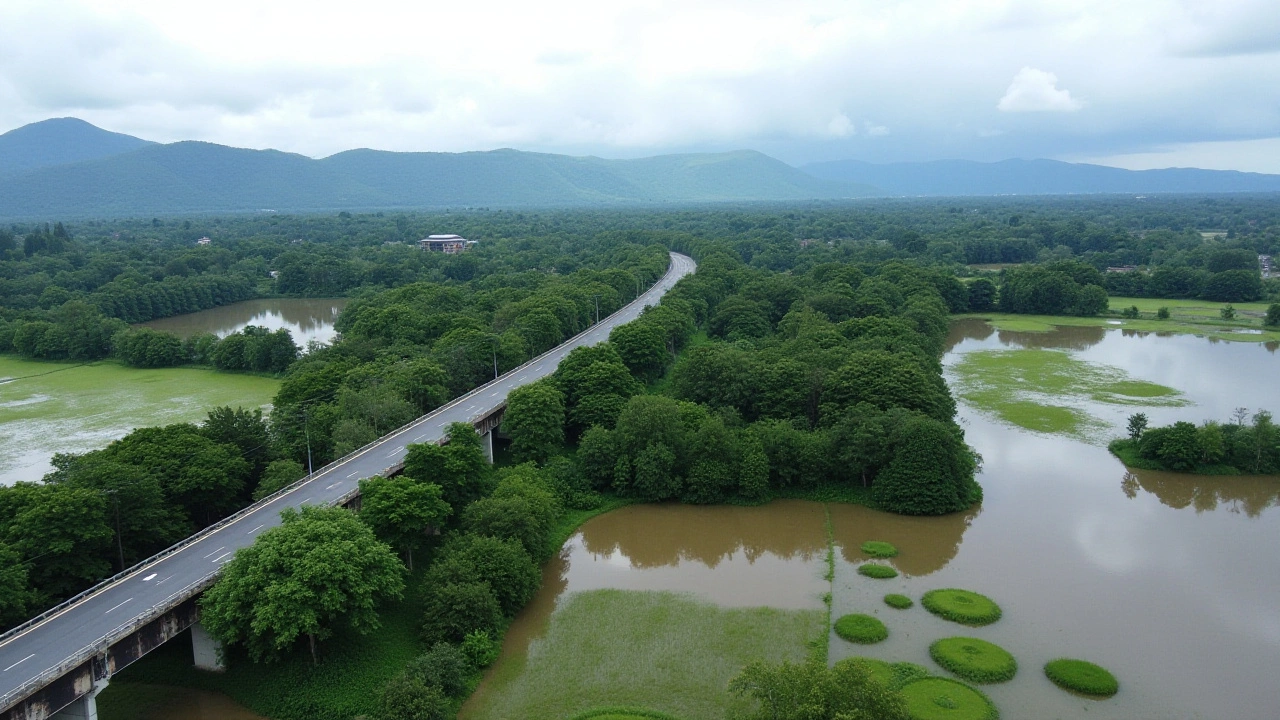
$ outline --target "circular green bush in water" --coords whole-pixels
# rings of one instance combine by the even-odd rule
[[[898,609],[907,609],[913,606],[914,602],[906,595],[890,593],[884,596],[884,602],[891,607]]]
[[[912,681],[903,686],[901,692],[906,702],[908,715],[913,720],[998,720],[999,714],[995,706],[984,693],[961,682],[945,678],[929,677]]]
[[[877,558],[890,558],[898,555],[898,549],[890,543],[882,541],[867,541],[860,546],[863,553],[869,556]]]
[[[1119,688],[1117,679],[1107,670],[1095,664],[1081,660],[1063,658],[1048,662],[1044,668],[1046,676],[1057,685],[1065,689],[1088,695],[1103,697],[1114,696]]]
[[[839,661],[836,665],[852,662],[861,662],[866,666],[871,676],[884,684],[891,690],[895,691],[900,690],[905,684],[917,679],[930,676],[929,671],[924,667],[908,662],[889,663],[878,659],[861,656],[855,656]]]
[[[841,617],[837,620],[834,627],[837,635],[847,641],[863,644],[871,644],[880,642],[888,638],[888,631],[883,622],[873,616],[864,614],[849,614]]]
[[[938,664],[962,678],[973,682],[984,683],[1004,682],[1012,679],[1017,671],[1017,663],[1014,657],[1004,649],[992,643],[980,639],[964,637],[952,637],[936,641],[930,647],[930,655]]]
[[[936,589],[922,595],[921,603],[928,611],[947,620],[972,626],[980,626],[989,624],[999,620],[1002,615],[1001,608],[989,598],[974,592],[958,589]]]
[[[858,573],[865,576],[877,579],[887,579],[897,577],[898,573],[895,569],[889,566],[885,565],[869,563],[858,566]]]

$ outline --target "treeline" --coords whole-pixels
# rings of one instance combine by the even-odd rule
[[[1110,450],[1129,465],[1140,468],[1202,474],[1280,474],[1280,428],[1276,425],[1270,412],[1262,410],[1250,415],[1246,408],[1238,408],[1229,422],[1206,421],[1199,426],[1182,420],[1168,426],[1148,428],[1146,414],[1138,413],[1129,418],[1129,438],[1112,441]]]
[[[201,425],[183,424],[138,429],[103,449],[79,455],[55,455],[55,470],[38,483],[20,482],[0,489],[0,610],[0,627],[8,627],[40,609],[72,595],[102,579],[165,548],[304,475],[301,463],[278,456],[261,412],[215,408]]]
[[[1138,297],[1201,299],[1220,302],[1245,302],[1261,300],[1268,294],[1264,287],[1257,254],[1251,250],[1218,248],[1212,250],[1196,253],[1197,264],[1156,266],[1148,272],[1136,271],[1108,273],[1105,279],[1106,290],[1115,295]]]

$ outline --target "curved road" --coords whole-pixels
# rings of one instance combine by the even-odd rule
[[[379,474],[401,462],[409,444],[439,441],[450,422],[474,422],[504,403],[510,390],[550,375],[572,348],[604,342],[612,329],[636,318],[645,306],[654,304],[679,280],[697,267],[690,257],[671,252],[671,265],[662,279],[633,302],[563,344],[409,424],[361,450],[327,466],[293,488],[246,509],[222,525],[210,529],[156,559],[145,561],[117,580],[0,641],[0,712],[56,677],[40,677],[93,648],[101,649],[137,624],[169,610],[207,584],[237,549],[250,545],[257,534],[280,524],[280,511],[288,507],[337,503],[357,491],[359,479]]]

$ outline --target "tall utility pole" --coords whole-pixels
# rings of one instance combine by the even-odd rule
[[[600,296],[599,294],[594,294],[593,297],[595,301],[596,318],[595,319],[597,325],[600,320],[599,300]]]
[[[111,489],[102,491],[102,492],[111,496],[113,501],[115,515],[116,535],[120,566],[121,573],[126,568],[125,564],[122,545],[122,541],[120,521],[119,504],[117,493],[117,489]]]
[[[498,368],[496,352],[498,345],[496,338],[492,342],[493,348],[493,363],[494,379],[498,379]]]
[[[304,434],[306,438],[308,466],[308,476],[314,473],[313,472],[311,448],[309,440],[309,433],[308,414],[306,408],[303,408],[304,430]]]

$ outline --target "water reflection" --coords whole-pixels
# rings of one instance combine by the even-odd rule
[[[996,329],[984,320],[977,318],[964,318],[952,323],[945,345],[946,352],[950,352],[966,341],[980,343],[983,349],[1012,346],[1021,348],[1041,349],[1086,350],[1103,341],[1110,328],[1103,326],[1059,326],[1048,332],[1037,332]]]
[[[938,517],[918,517],[893,515],[859,506],[832,504],[830,508],[834,537],[842,558],[847,562],[858,564],[870,558],[859,549],[862,543],[871,540],[889,541],[899,549],[899,555],[888,561],[906,576],[923,576],[942,570],[957,555],[965,532],[981,512],[981,507],[977,506],[966,511]]]
[[[336,334],[333,327],[340,312],[347,302],[347,298],[276,298],[244,301],[203,311],[150,321],[143,326],[174,333],[184,338],[198,333],[212,333],[221,337],[251,325],[266,327],[271,330],[288,329],[297,344],[303,346],[312,341],[330,343]]]
[[[1267,508],[1280,506],[1280,476],[1203,476],[1130,468],[1120,483],[1125,495],[1132,499],[1138,496],[1139,490],[1152,494],[1164,505],[1176,509],[1192,508],[1198,513],[1213,511],[1221,506],[1227,512],[1242,513],[1251,518],[1257,518]]]

